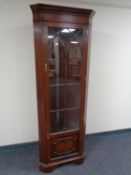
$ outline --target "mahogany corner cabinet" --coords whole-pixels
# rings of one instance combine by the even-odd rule
[[[85,116],[84,112],[85,108],[85,96],[87,96],[86,89],[88,73],[89,51],[89,46],[91,22],[94,11],[87,9],[74,8],[43,4],[33,4],[31,8],[33,15],[34,32],[35,52],[36,73],[37,87],[38,114],[39,132],[39,149],[40,161],[39,166],[41,171],[45,172],[49,172],[59,165],[65,163],[72,162],[79,164],[83,162],[84,154],[84,146],[85,124]]]

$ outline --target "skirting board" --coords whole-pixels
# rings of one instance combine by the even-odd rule
[[[38,141],[33,141],[35,142],[31,142],[25,143],[15,144],[4,146],[0,146],[0,152],[7,151],[11,151],[25,147],[28,148],[26,147],[30,147],[34,145],[38,145]],[[99,137],[107,135],[111,135],[124,133],[127,132],[131,132],[131,128],[127,129],[125,129],[110,131],[97,133],[91,134],[87,134],[86,137]]]

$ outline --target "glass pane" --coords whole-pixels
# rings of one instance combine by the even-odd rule
[[[81,59],[82,55],[81,51],[82,31],[81,29],[61,28],[48,28],[48,55],[49,75],[49,79],[50,111],[50,119],[51,123],[50,124],[51,132],[55,132],[64,130],[77,129],[79,128],[80,98],[80,91]]]
[[[79,109],[69,109],[68,111],[68,109],[64,111],[52,112],[50,113],[51,117],[51,132],[56,132],[68,130],[71,130],[79,128]]]
[[[58,86],[51,86],[49,87],[50,93],[50,110],[55,110],[59,109],[68,108],[80,107],[80,84],[75,84],[77,85],[71,84],[72,85],[66,84],[61,86],[56,85]]]

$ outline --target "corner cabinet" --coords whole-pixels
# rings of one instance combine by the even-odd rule
[[[63,163],[72,162],[78,164],[82,163],[83,159],[85,125],[84,110],[85,106],[86,86],[87,67],[89,38],[91,21],[94,12],[91,10],[58,6],[39,4],[30,5],[33,13],[34,31],[35,52],[36,68],[37,91],[38,109],[39,132],[40,170],[46,172],[52,171],[57,166]]]

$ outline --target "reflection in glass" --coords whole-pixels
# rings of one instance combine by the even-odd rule
[[[81,29],[61,28],[48,28],[48,57],[49,73],[49,77],[50,111],[50,118],[51,132],[55,132],[64,130],[77,129],[79,128],[79,122],[80,100],[80,78],[81,74],[80,70],[81,64],[81,49],[82,31]]]

